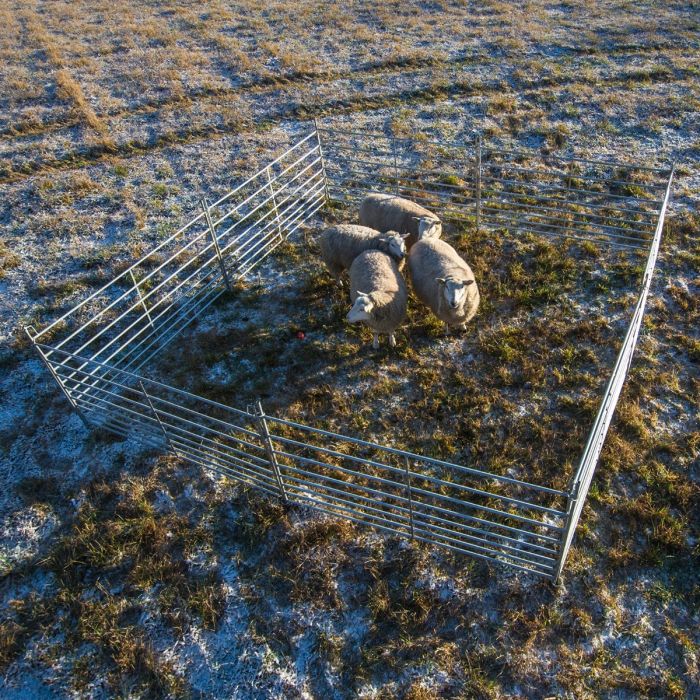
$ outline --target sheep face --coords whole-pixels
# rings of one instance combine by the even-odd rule
[[[382,241],[386,247],[386,252],[397,261],[402,260],[406,255],[406,245],[404,239],[408,236],[402,236],[396,232],[392,231],[388,231],[382,237]]]
[[[440,220],[424,217],[419,220],[418,236],[418,240],[421,240],[429,238],[440,238],[442,234],[442,225]]]
[[[456,310],[462,308],[466,300],[469,286],[474,284],[474,280],[461,280],[437,278],[438,283],[445,303],[449,309]]]
[[[371,317],[371,313],[375,305],[367,293],[358,292],[356,300],[347,315],[347,320],[351,323],[357,323],[369,320]]]

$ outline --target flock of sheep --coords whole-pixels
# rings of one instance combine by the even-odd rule
[[[374,193],[365,197],[360,206],[360,224],[339,224],[323,231],[319,239],[321,255],[330,272],[342,287],[341,272],[349,270],[352,307],[346,318],[352,323],[365,322],[373,331],[373,348],[379,348],[379,334],[388,334],[391,347],[396,345],[394,333],[406,317],[408,292],[401,270],[404,258],[408,256],[408,270],[415,294],[447,327],[456,326],[463,328],[476,313],[480,300],[478,288],[470,267],[449,244],[441,239],[442,225],[438,217],[428,210],[412,201],[388,194]]]

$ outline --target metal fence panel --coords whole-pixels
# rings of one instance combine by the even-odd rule
[[[227,285],[243,277],[292,234],[324,204],[324,183],[319,144],[312,133],[211,206],[205,204],[200,214],[109,283],[37,334],[38,343],[59,336],[50,342],[49,357],[55,348],[125,369],[139,369],[151,359],[191,322],[202,314],[225,290]]]
[[[645,269],[641,292],[622,346],[620,350],[602,402],[577,469],[573,477],[568,509],[568,515],[563,535],[559,559],[555,572],[555,579],[559,576],[564,566],[603,445],[635,351],[656,262],[666,213],[670,198],[673,176],[672,171],[669,176],[657,226]]]
[[[534,152],[510,150],[484,143],[480,135],[463,143],[400,137],[380,132],[366,132],[338,129],[321,129],[324,141],[330,197],[340,202],[357,203],[369,190],[390,192],[416,201],[449,220],[474,222],[477,227],[501,228],[517,232],[601,242],[621,248],[648,249],[653,237],[670,170],[633,164],[560,157]]]

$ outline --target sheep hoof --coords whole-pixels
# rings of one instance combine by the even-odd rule
[[[375,334],[373,337],[373,341],[372,345],[375,350],[379,349],[379,339],[378,335]]]
[[[392,348],[396,347],[396,340],[394,335],[390,333],[389,338],[389,344]]]

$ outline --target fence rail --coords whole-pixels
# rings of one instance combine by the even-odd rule
[[[316,129],[211,205],[202,199],[200,213],[133,265],[43,330],[24,329],[69,401],[88,426],[104,428],[174,454],[197,465],[242,481],[271,495],[381,530],[510,566],[555,580],[561,573],[593,474],[638,338],[670,195],[672,175],[661,169],[572,158],[544,157],[484,145],[480,135],[470,143],[424,141],[367,132]],[[468,220],[479,226],[577,238],[622,247],[650,249],[639,300],[586,447],[569,488],[563,491],[308,426],[266,413],[260,403],[248,410],[231,407],[148,378],[141,369],[231,286],[257,266],[331,200],[353,202],[373,188],[392,191],[436,209],[444,219]]]
[[[356,202],[370,190],[392,191],[399,196],[405,196],[439,212],[442,218],[476,223],[477,228],[483,226],[612,244],[616,247],[647,250],[653,238],[670,169],[574,158],[536,157],[531,153],[485,145],[479,134],[470,142],[440,142],[397,137],[379,132],[367,133],[324,128],[330,197],[340,202]]]
[[[49,363],[71,398],[95,426],[106,428],[124,436],[136,434],[146,445],[169,449],[177,456],[259,488],[271,494],[400,535],[433,542],[478,557],[513,564],[552,577],[559,550],[559,535],[563,530],[565,492],[315,428],[264,413],[260,404],[254,412],[236,409],[111,366],[58,349]],[[38,343],[37,348],[46,356],[51,348]]]

